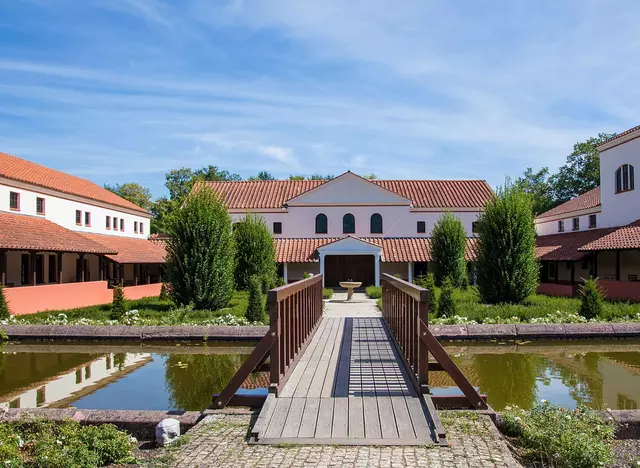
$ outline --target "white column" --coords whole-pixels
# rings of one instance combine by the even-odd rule
[[[414,266],[413,262],[408,262],[408,282],[412,283],[413,281],[413,266]]]
[[[283,265],[283,275],[284,283],[287,284],[288,284],[288,263],[285,262]]]
[[[374,254],[375,261],[374,259],[375,267],[375,286],[380,286],[380,255],[381,254],[378,253]]]
[[[324,266],[324,258],[325,254],[324,253],[320,253],[319,255],[320,263],[320,273],[322,276],[322,283],[323,289],[325,285]]]

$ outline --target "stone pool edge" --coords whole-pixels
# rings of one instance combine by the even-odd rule
[[[80,325],[21,325],[13,324],[0,326],[11,340],[128,340],[147,341],[156,340],[233,341],[257,341],[265,335],[269,328],[265,326],[200,326],[192,325],[170,326]],[[449,325],[431,325],[430,328],[436,338],[449,341],[460,341],[471,340],[475,341],[498,340],[519,341],[557,339],[612,338],[640,338],[640,322],[620,323],[543,324]]]

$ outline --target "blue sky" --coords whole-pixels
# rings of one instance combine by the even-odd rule
[[[575,142],[601,132],[621,131],[640,123],[640,49],[640,2],[587,0],[449,1],[406,0],[402,1],[172,0],[15,0],[0,3],[0,150],[103,183],[136,181],[151,188],[155,196],[164,194],[164,174],[168,169],[213,164],[248,177],[264,169],[282,178],[294,173],[374,172],[381,178],[481,178],[496,186],[506,175],[517,176],[528,166],[558,168]]]

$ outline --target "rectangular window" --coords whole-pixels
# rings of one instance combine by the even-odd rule
[[[114,217],[113,218],[113,230],[116,231],[118,230],[118,218]]]
[[[580,228],[580,218],[578,217],[576,217],[572,219],[573,225],[573,231],[578,231]]]
[[[139,230],[140,234],[144,234],[144,226],[142,222],[140,222],[139,226]]]
[[[37,196],[36,201],[36,210],[37,214],[44,215],[45,213],[45,199]]]
[[[90,225],[91,227],[91,213],[89,212],[85,212],[85,226],[89,227]]]
[[[564,222],[563,220],[559,220],[558,223],[558,232],[564,232]]]
[[[134,233],[138,233],[138,222],[136,221],[134,221]]]
[[[548,278],[551,279],[555,280],[557,276],[557,264],[554,262],[549,262],[548,265]]]
[[[594,214],[589,216],[589,228],[596,228],[597,226],[597,215]]]
[[[82,211],[80,210],[76,210],[76,216],[75,214],[76,220],[75,219],[76,225],[81,225],[82,223]]]
[[[110,230],[111,228],[111,218],[110,216],[106,216],[106,224],[105,226],[107,230]]]
[[[10,192],[10,209],[13,210],[20,210],[20,194],[16,192]]]
[[[124,232],[125,231],[125,227],[124,220],[123,218],[120,218],[120,231]]]
[[[472,222],[472,233],[477,233],[477,221],[473,221],[475,222]]]
[[[282,223],[280,222],[274,222],[273,225],[273,233],[276,234],[281,234],[282,232]]]
[[[417,233],[426,233],[426,225],[425,221],[418,221],[417,224]]]

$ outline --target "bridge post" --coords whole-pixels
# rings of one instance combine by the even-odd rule
[[[422,295],[418,303],[418,314],[416,331],[418,335],[418,368],[417,372],[418,382],[421,392],[424,394],[429,392],[428,386],[429,350],[427,345],[420,335],[423,331],[420,323],[428,324],[428,298],[432,291],[428,291]]]
[[[275,339],[270,351],[270,383],[269,392],[277,394],[278,387],[280,382],[281,371],[280,364],[281,329],[280,312],[280,302],[277,301],[276,295],[269,291],[268,300],[268,304],[270,320],[270,330],[269,332]]]

